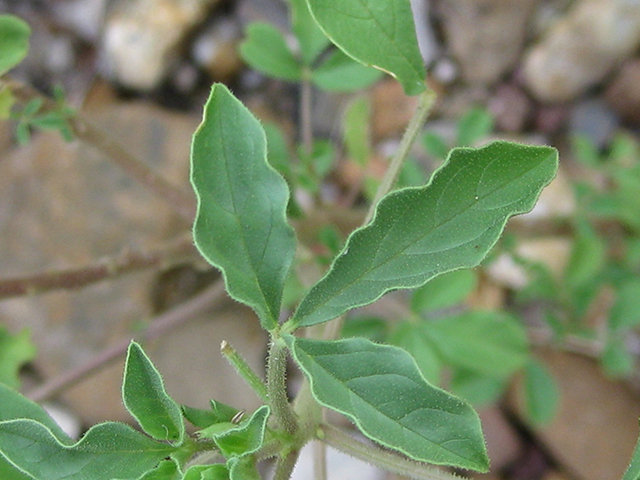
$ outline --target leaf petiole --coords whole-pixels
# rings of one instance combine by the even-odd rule
[[[253,370],[247,363],[245,359],[226,341],[222,341],[220,348],[221,352],[227,360],[234,368],[236,371],[258,396],[263,402],[268,402],[269,397],[265,383]]]

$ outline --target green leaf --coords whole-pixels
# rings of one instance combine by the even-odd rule
[[[298,40],[301,52],[302,60],[306,66],[311,66],[321,52],[330,44],[330,40],[326,36],[319,27],[311,15],[306,0],[290,0],[292,29]]]
[[[0,422],[0,452],[13,464],[36,480],[136,480],[143,474],[153,468],[162,460],[173,452],[175,448],[167,444],[157,442],[135,431],[126,425],[118,423],[105,423],[94,426],[75,444],[63,443],[45,426],[30,418]]]
[[[228,464],[230,476],[230,480],[261,480],[261,477],[257,469],[256,461],[251,457],[243,457],[241,458],[233,458],[228,461]]]
[[[268,418],[270,414],[269,406],[263,405],[247,420],[243,421],[240,425],[222,432],[213,434],[212,437],[225,457],[241,457],[252,454],[262,447]]]
[[[129,347],[125,365],[125,370],[123,384],[123,399],[125,407],[138,422],[144,431],[157,440],[167,440],[179,444],[183,442],[185,430],[182,414],[179,406],[166,392],[163,384],[161,375],[144,352],[139,344],[132,342]]]
[[[493,117],[485,108],[477,107],[468,111],[459,121],[457,131],[457,146],[473,146],[477,142],[488,137],[492,131],[494,126]]]
[[[601,163],[600,153],[591,139],[587,136],[580,134],[574,134],[569,137],[570,141],[572,153],[577,160],[589,167],[598,167]]]
[[[477,282],[476,273],[468,268],[447,273],[435,278],[414,292],[411,299],[411,309],[416,313],[424,313],[453,306],[462,302],[475,289]]]
[[[613,378],[622,378],[629,375],[634,372],[635,360],[634,355],[629,352],[625,343],[624,338],[608,338],[600,359],[603,370],[608,375]]]
[[[252,307],[257,313],[264,328],[272,329],[277,326],[284,284],[295,253],[295,236],[285,217],[289,194],[286,182],[267,162],[265,134],[258,121],[222,84],[215,84],[205,108],[204,120],[194,135],[191,158],[192,166],[191,179],[198,198],[198,211],[194,226],[194,239],[197,247],[208,261],[222,270],[229,294],[235,299]]]
[[[533,423],[541,425],[549,423],[554,417],[556,413],[559,401],[560,393],[555,381],[544,365],[537,361],[530,361],[525,367],[524,388],[525,410],[529,418]]]
[[[425,70],[417,42],[410,0],[307,0],[312,14],[319,26],[330,39],[350,56],[367,66],[372,66],[390,74],[400,82],[407,95],[416,95],[425,90]]]
[[[217,464],[215,465],[194,465],[187,470],[182,480],[229,480],[229,473],[227,465]]]
[[[638,441],[634,450],[630,464],[627,469],[624,475],[622,480],[640,480],[640,437]]]
[[[3,480],[32,480],[32,477],[28,476],[20,471],[18,470],[3,457],[0,454],[0,478]]]
[[[35,358],[36,354],[36,348],[31,339],[31,334],[29,330],[25,329],[13,336],[0,324],[0,383],[3,383],[14,389],[18,389],[20,385],[18,374],[21,366]]]
[[[385,341],[388,335],[388,323],[383,319],[375,317],[362,316],[347,318],[342,329],[342,338],[357,337],[363,337],[375,342],[381,343]]]
[[[640,279],[631,277],[616,288],[616,299],[609,313],[608,325],[611,330],[617,332],[626,330],[640,324]]]
[[[317,341],[288,336],[287,339],[296,361],[309,379],[314,397],[323,405],[350,417],[365,435],[387,447],[401,452],[416,460],[484,471],[488,470],[488,460],[478,417],[474,410],[465,402],[426,382],[421,375],[413,358],[402,349],[386,345],[378,345],[364,339],[352,339],[337,341]]]
[[[343,126],[344,133],[343,137],[348,156],[359,165],[363,166],[367,165],[372,155],[370,130],[371,112],[371,103],[367,97],[359,96],[349,103],[344,115]]]
[[[430,131],[426,131],[422,138],[422,143],[424,147],[428,154],[434,157],[439,160],[444,160],[447,156],[449,152],[450,148],[441,136],[434,132]]]
[[[288,148],[284,135],[278,126],[273,123],[265,123],[263,126],[266,136],[267,142],[267,155],[268,163],[286,179],[290,179],[292,175],[290,154]]]
[[[440,320],[422,323],[422,330],[430,339],[440,353],[445,363],[498,378],[506,378],[524,366],[528,359],[528,344],[526,330],[516,319],[502,312],[478,311],[470,311],[454,317],[445,318]]]
[[[411,355],[415,361],[425,379],[435,385],[439,385],[441,378],[442,363],[437,351],[432,342],[424,333],[418,324],[414,322],[402,322],[397,327],[389,339],[389,343],[403,349]]]
[[[8,71],[20,63],[27,55],[29,48],[29,39],[31,32],[29,25],[18,17],[11,15],[0,15],[0,52],[3,52],[0,56],[0,77]]]
[[[340,50],[336,49],[316,68],[312,72],[311,78],[313,83],[322,90],[333,92],[351,92],[367,88],[377,81],[381,77],[382,72],[373,68],[365,66],[355,61]]]
[[[260,22],[250,23],[246,30],[247,37],[240,45],[240,52],[243,59],[253,68],[272,77],[292,81],[299,81],[302,76],[302,68],[290,50],[282,33],[274,26]]]
[[[238,410],[221,402],[210,400],[211,408],[210,410],[197,409],[183,405],[181,408],[185,418],[195,426],[201,429],[203,429],[217,423],[230,422],[238,412]]]
[[[164,460],[154,469],[148,472],[141,476],[138,480],[182,480],[183,477],[178,465],[173,459],[167,459],[169,460]]]
[[[579,224],[569,260],[565,269],[564,276],[565,283],[570,287],[574,289],[582,287],[593,279],[601,270],[606,260],[606,246],[604,242],[585,221]]]
[[[0,120],[6,120],[10,118],[12,108],[15,103],[15,98],[12,91],[9,87],[4,86],[0,86]]]
[[[557,151],[551,147],[527,146],[506,142],[495,142],[478,149],[460,148],[452,150],[447,163],[437,170],[428,186],[402,189],[387,195],[379,204],[372,222],[351,234],[341,254],[337,257],[328,273],[313,287],[302,301],[291,322],[293,326],[309,326],[330,320],[353,308],[372,303],[389,290],[419,287],[438,275],[452,270],[477,266],[498,239],[510,215],[526,212],[532,208],[541,190],[554,177],[557,167]]]
[[[451,377],[450,390],[455,394],[465,399],[476,408],[480,408],[496,402],[505,391],[508,384],[507,380],[490,376],[484,375],[475,371],[457,368],[453,372]]]

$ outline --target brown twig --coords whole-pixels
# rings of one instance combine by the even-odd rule
[[[49,272],[44,272],[28,276],[0,279],[0,299],[25,295],[38,294],[58,289],[73,290],[126,273],[153,267],[167,267],[183,261],[196,253],[190,234],[185,234],[161,247],[145,252],[139,252],[127,251],[115,257],[103,259],[92,265]]]
[[[160,315],[154,319],[147,330],[135,337],[140,341],[149,341],[162,336],[191,319],[198,314],[204,312],[225,297],[224,281],[220,279],[204,291],[174,308]],[[58,394],[62,391],[74,385],[108,365],[112,362],[125,354],[130,343],[130,338],[124,338],[116,344],[104,350],[87,363],[50,380],[28,393],[27,397],[37,402],[41,402]]]
[[[179,188],[168,182],[150,168],[142,161],[133,155],[104,131],[96,127],[80,114],[76,114],[68,119],[70,127],[77,138],[93,146],[121,168],[129,175],[156,195],[164,200],[182,217],[189,222],[194,218],[195,204],[191,196]],[[43,107],[45,111],[54,110],[57,106],[55,102],[33,88],[18,81],[6,78],[1,82],[10,88],[16,99],[25,103],[37,98],[43,101]]]

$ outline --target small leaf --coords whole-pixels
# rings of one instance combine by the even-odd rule
[[[432,342],[424,333],[415,322],[404,322],[399,324],[389,339],[389,343],[397,346],[403,349],[412,356],[426,380],[435,385],[439,385],[441,378],[442,362]]]
[[[577,235],[574,242],[569,260],[565,269],[564,276],[565,283],[571,288],[576,289],[582,287],[594,278],[601,270],[606,260],[606,246],[604,242],[585,221],[578,225]]]
[[[473,146],[479,141],[488,137],[492,131],[494,126],[493,117],[485,108],[477,107],[468,111],[460,120],[458,124],[457,137],[457,146]]]
[[[425,313],[436,310],[450,307],[460,303],[475,289],[477,282],[476,273],[468,268],[447,273],[435,278],[414,292],[411,299],[411,309],[416,313]]]
[[[422,138],[422,143],[424,147],[428,154],[434,157],[438,160],[444,160],[447,156],[449,152],[450,148],[441,136],[434,132],[430,131],[426,131]]]
[[[287,46],[285,38],[279,30],[271,25],[259,22],[249,24],[246,31],[247,37],[240,45],[240,52],[244,60],[253,68],[275,78],[292,81],[299,81],[302,76],[302,68]]]
[[[210,410],[197,409],[183,405],[181,408],[185,418],[195,426],[201,429],[203,429],[217,423],[230,422],[238,412],[238,410],[223,403],[212,400],[210,402],[211,406]]]
[[[215,84],[206,105],[203,122],[194,135],[191,158],[192,166],[191,179],[198,198],[198,211],[194,227],[194,240],[202,255],[212,264],[222,270],[229,294],[235,299],[252,307],[258,315],[264,328],[271,329],[277,327],[284,284],[295,253],[295,236],[285,217],[289,193],[285,180],[267,163],[265,134],[258,121],[231,93],[223,84]]]
[[[419,287],[438,275],[449,271],[477,266],[497,241],[509,216],[531,210],[541,190],[554,177],[557,167],[557,151],[551,147],[527,146],[506,142],[495,142],[478,149],[460,148],[452,150],[447,163],[437,171],[428,186],[408,188],[393,192],[381,200],[371,223],[355,231],[325,277],[314,285],[299,306],[289,326],[309,326],[330,320],[353,308],[372,303],[389,290]]]
[[[172,459],[164,460],[154,469],[148,472],[141,476],[138,480],[182,480],[183,478],[182,474],[177,463]]]
[[[336,49],[316,68],[312,72],[311,78],[313,83],[322,90],[330,92],[350,92],[364,89],[370,86],[378,80],[381,76],[382,72],[373,68],[365,66],[355,61],[340,50]]]
[[[242,457],[253,453],[263,446],[266,425],[270,412],[269,406],[263,405],[247,420],[243,421],[241,425],[223,432],[211,435],[213,439],[216,443],[225,457]]]
[[[475,371],[457,368],[453,372],[450,385],[450,390],[455,394],[466,400],[476,408],[480,408],[496,402],[504,393],[508,384],[507,380],[490,376],[484,375]]]
[[[344,132],[343,137],[348,156],[360,166],[366,166],[372,155],[370,127],[371,115],[371,103],[367,97],[360,96],[350,102],[345,112],[343,122],[343,128]]]
[[[229,472],[226,465],[218,464],[214,465],[195,465],[190,467],[186,472],[182,480],[229,480]]]
[[[12,336],[1,324],[0,326],[0,383],[3,383],[14,389],[18,389],[20,385],[18,374],[21,366],[35,358],[36,354],[36,348],[31,339],[31,335],[30,331],[26,329]]]
[[[243,457],[241,458],[233,458],[228,461],[228,464],[230,476],[230,480],[262,480],[257,468],[256,461],[251,457]]]
[[[616,299],[609,313],[608,326],[614,332],[620,332],[628,329],[640,324],[640,279],[631,277],[620,284],[616,290]]]
[[[113,480],[135,480],[154,467],[176,449],[167,444],[157,442],[120,423],[105,423],[94,426],[75,444],[61,443],[47,427],[31,419],[20,419],[0,422],[0,452],[14,465],[37,480]]]
[[[176,402],[166,393],[160,374],[137,342],[132,342],[129,347],[125,367],[125,371],[123,383],[123,400],[126,408],[138,422],[144,431],[157,440],[168,440],[178,444],[183,441],[185,429],[180,408]]]
[[[549,423],[552,420],[556,413],[559,401],[560,393],[555,381],[544,365],[537,361],[530,361],[527,365],[525,371],[524,387],[525,409],[529,418],[533,423],[541,425]]]
[[[29,25],[18,17],[11,15],[0,15],[0,52],[3,52],[0,56],[0,76],[20,63],[27,55],[29,48],[29,39],[31,32]]]
[[[422,330],[431,340],[436,349],[441,353],[444,362],[450,365],[464,368],[490,376],[501,378],[508,377],[524,366],[528,359],[528,344],[526,332],[522,325],[514,318],[502,312],[476,311],[470,311],[457,316],[422,323]]]
[[[290,0],[292,29],[298,40],[303,61],[306,66],[311,66],[321,52],[330,44],[330,40],[326,36],[319,27],[311,15],[306,0]]]
[[[372,0],[364,2],[360,0],[307,0],[313,17],[324,32],[333,42],[350,56],[367,66],[372,66],[392,75],[401,83],[406,95],[416,95],[425,90],[425,81],[426,73],[418,46],[410,0]]]
[[[12,108],[15,103],[15,98],[10,88],[5,86],[0,86],[0,120],[6,120],[10,118]]]
[[[401,452],[416,460],[483,471],[488,470],[488,460],[478,417],[470,405],[425,381],[411,356],[402,349],[386,345],[378,345],[364,339],[352,339],[337,341],[317,341],[288,336],[287,339],[296,361],[310,381],[313,395],[323,405],[350,417],[365,435],[387,447]]]
[[[624,475],[622,480],[640,480],[640,437],[633,452],[632,458],[628,467]]]

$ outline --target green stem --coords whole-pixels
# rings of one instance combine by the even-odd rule
[[[247,363],[229,343],[225,341],[223,341],[220,348],[221,352],[238,373],[252,389],[257,394],[259,398],[265,402],[269,402],[269,397],[265,383],[251,368]]]
[[[419,96],[419,103],[407,127],[403,136],[399,147],[389,166],[372,202],[364,222],[365,225],[372,219],[377,205],[382,198],[390,191],[397,178],[411,147],[422,127],[436,100],[436,93],[432,90],[428,88]]]
[[[305,154],[310,155],[313,148],[313,137],[312,114],[312,86],[309,78],[311,74],[310,70],[305,69],[300,85],[300,109],[301,141]]]
[[[327,473],[326,450],[326,443],[318,441],[314,441],[313,444],[314,476],[314,480],[327,480]]]
[[[444,471],[437,467],[412,460],[391,451],[383,449],[372,444],[367,444],[358,440],[334,426],[325,424],[321,426],[322,435],[320,439],[332,447],[354,457],[376,466],[398,475],[404,476],[418,480],[463,480],[463,477]]]
[[[298,421],[289,401],[287,396],[286,377],[286,367],[287,361],[286,346],[283,339],[273,336],[268,357],[267,372],[267,387],[269,404],[277,421],[284,431],[292,435],[296,433],[298,429]]]
[[[289,480],[297,461],[299,454],[299,450],[295,450],[290,452],[284,457],[278,457],[276,464],[274,473],[273,480]]]

